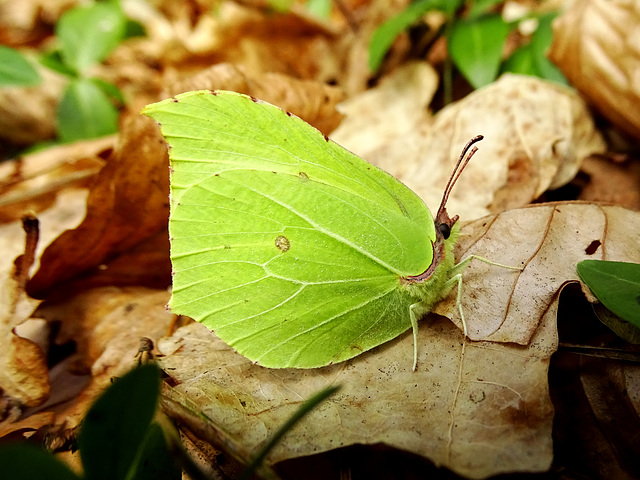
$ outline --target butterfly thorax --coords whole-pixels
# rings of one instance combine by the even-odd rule
[[[444,289],[444,285],[449,278],[449,272],[455,264],[454,249],[455,244],[459,235],[460,227],[456,217],[445,224],[449,225],[448,237],[445,238],[440,228],[438,228],[441,223],[436,220],[436,241],[432,242],[433,252],[433,259],[431,265],[421,274],[414,276],[400,277],[400,283],[407,293],[418,300],[433,305],[448,294],[448,289]]]

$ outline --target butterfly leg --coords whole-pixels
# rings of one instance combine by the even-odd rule
[[[447,292],[454,287],[457,282],[457,290],[456,305],[459,311],[460,316],[463,327],[463,331],[464,337],[467,337],[468,330],[462,307],[462,272],[453,275],[445,284],[444,288]],[[465,259],[453,268],[454,271],[458,267],[464,262],[467,264],[462,265],[462,270],[468,264],[467,259]],[[470,259],[473,257],[468,257],[466,258]],[[482,257],[474,257],[479,259]]]
[[[471,261],[475,259],[492,266],[495,266],[509,269],[522,271],[525,267],[519,267],[506,265],[491,261],[483,257],[475,255],[469,255],[453,267],[449,272],[454,276],[460,273],[468,266]]]
[[[413,333],[414,355],[413,368],[412,366],[413,371],[417,371],[418,345],[418,319],[430,311],[429,307],[425,308],[425,306],[422,302],[418,302],[410,305],[410,319]]]

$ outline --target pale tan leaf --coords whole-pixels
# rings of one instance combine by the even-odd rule
[[[498,81],[445,108],[431,119],[425,116],[423,121],[416,121],[413,127],[392,138],[377,150],[370,150],[367,143],[349,143],[345,146],[366,159],[394,175],[418,194],[433,211],[439,205],[443,190],[463,146],[474,136],[481,134],[486,137],[478,146],[478,151],[460,179],[450,198],[448,210],[467,220],[528,204],[548,189],[557,188],[572,179],[584,158],[590,154],[604,151],[605,145],[584,103],[573,90],[535,78],[515,75],[503,75]],[[362,128],[368,130],[369,137],[388,138],[387,130],[394,130],[394,118],[389,121],[372,122]],[[388,112],[388,104],[370,104],[371,109]],[[411,98],[419,107],[423,99],[416,96]],[[362,132],[359,137],[366,138]]]
[[[581,0],[572,2],[571,6],[553,23],[553,41],[548,56],[562,71],[568,79],[581,93],[587,101],[595,105],[602,114],[623,130],[640,139],[640,111],[637,107],[640,101],[640,85],[637,72],[640,67],[640,51],[638,40],[640,33],[640,3],[627,0]]]
[[[424,129],[431,123],[427,108],[438,86],[438,77],[434,69],[427,62],[413,62],[401,66],[388,76],[382,79],[378,86],[368,90],[342,103],[338,108],[347,116],[330,137],[337,143],[356,152],[364,159],[374,155],[378,158],[388,155],[397,162],[407,154],[414,155],[417,147],[414,142],[408,141],[401,143],[397,142],[397,138],[415,139],[416,130]],[[402,162],[395,165],[396,171],[402,166]]]

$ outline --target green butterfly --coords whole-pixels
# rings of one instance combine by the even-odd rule
[[[454,183],[476,150],[472,145],[483,138],[479,135],[467,144],[451,177],[434,221],[425,203],[404,184],[341,147],[297,117],[260,100],[232,92],[196,90],[146,107],[142,112],[157,121],[171,150],[171,211],[169,225],[173,271],[173,290],[169,306],[174,313],[190,316],[215,331],[216,335],[245,357],[267,368],[314,368],[345,361],[392,339],[413,327],[414,341],[414,370],[417,364],[417,321],[458,284],[458,306],[461,294],[461,272],[473,255],[455,265],[453,250],[459,231],[458,216],[449,217],[444,206]]]

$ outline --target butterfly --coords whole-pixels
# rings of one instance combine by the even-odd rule
[[[395,338],[412,327],[414,336],[414,371],[417,365],[417,321],[457,285],[459,309],[462,290],[461,273],[473,255],[456,264],[453,251],[460,230],[458,216],[448,216],[445,205],[455,182],[476,151],[480,135],[464,146],[434,219],[425,203],[403,183],[333,142],[305,121],[275,106],[245,95],[224,91],[194,91],[144,107],[143,113],[157,121],[168,145],[171,165],[171,201],[169,227],[174,284],[169,307],[176,314],[186,315],[211,328],[216,335],[242,355],[260,365],[272,368],[314,368],[344,361]]]

